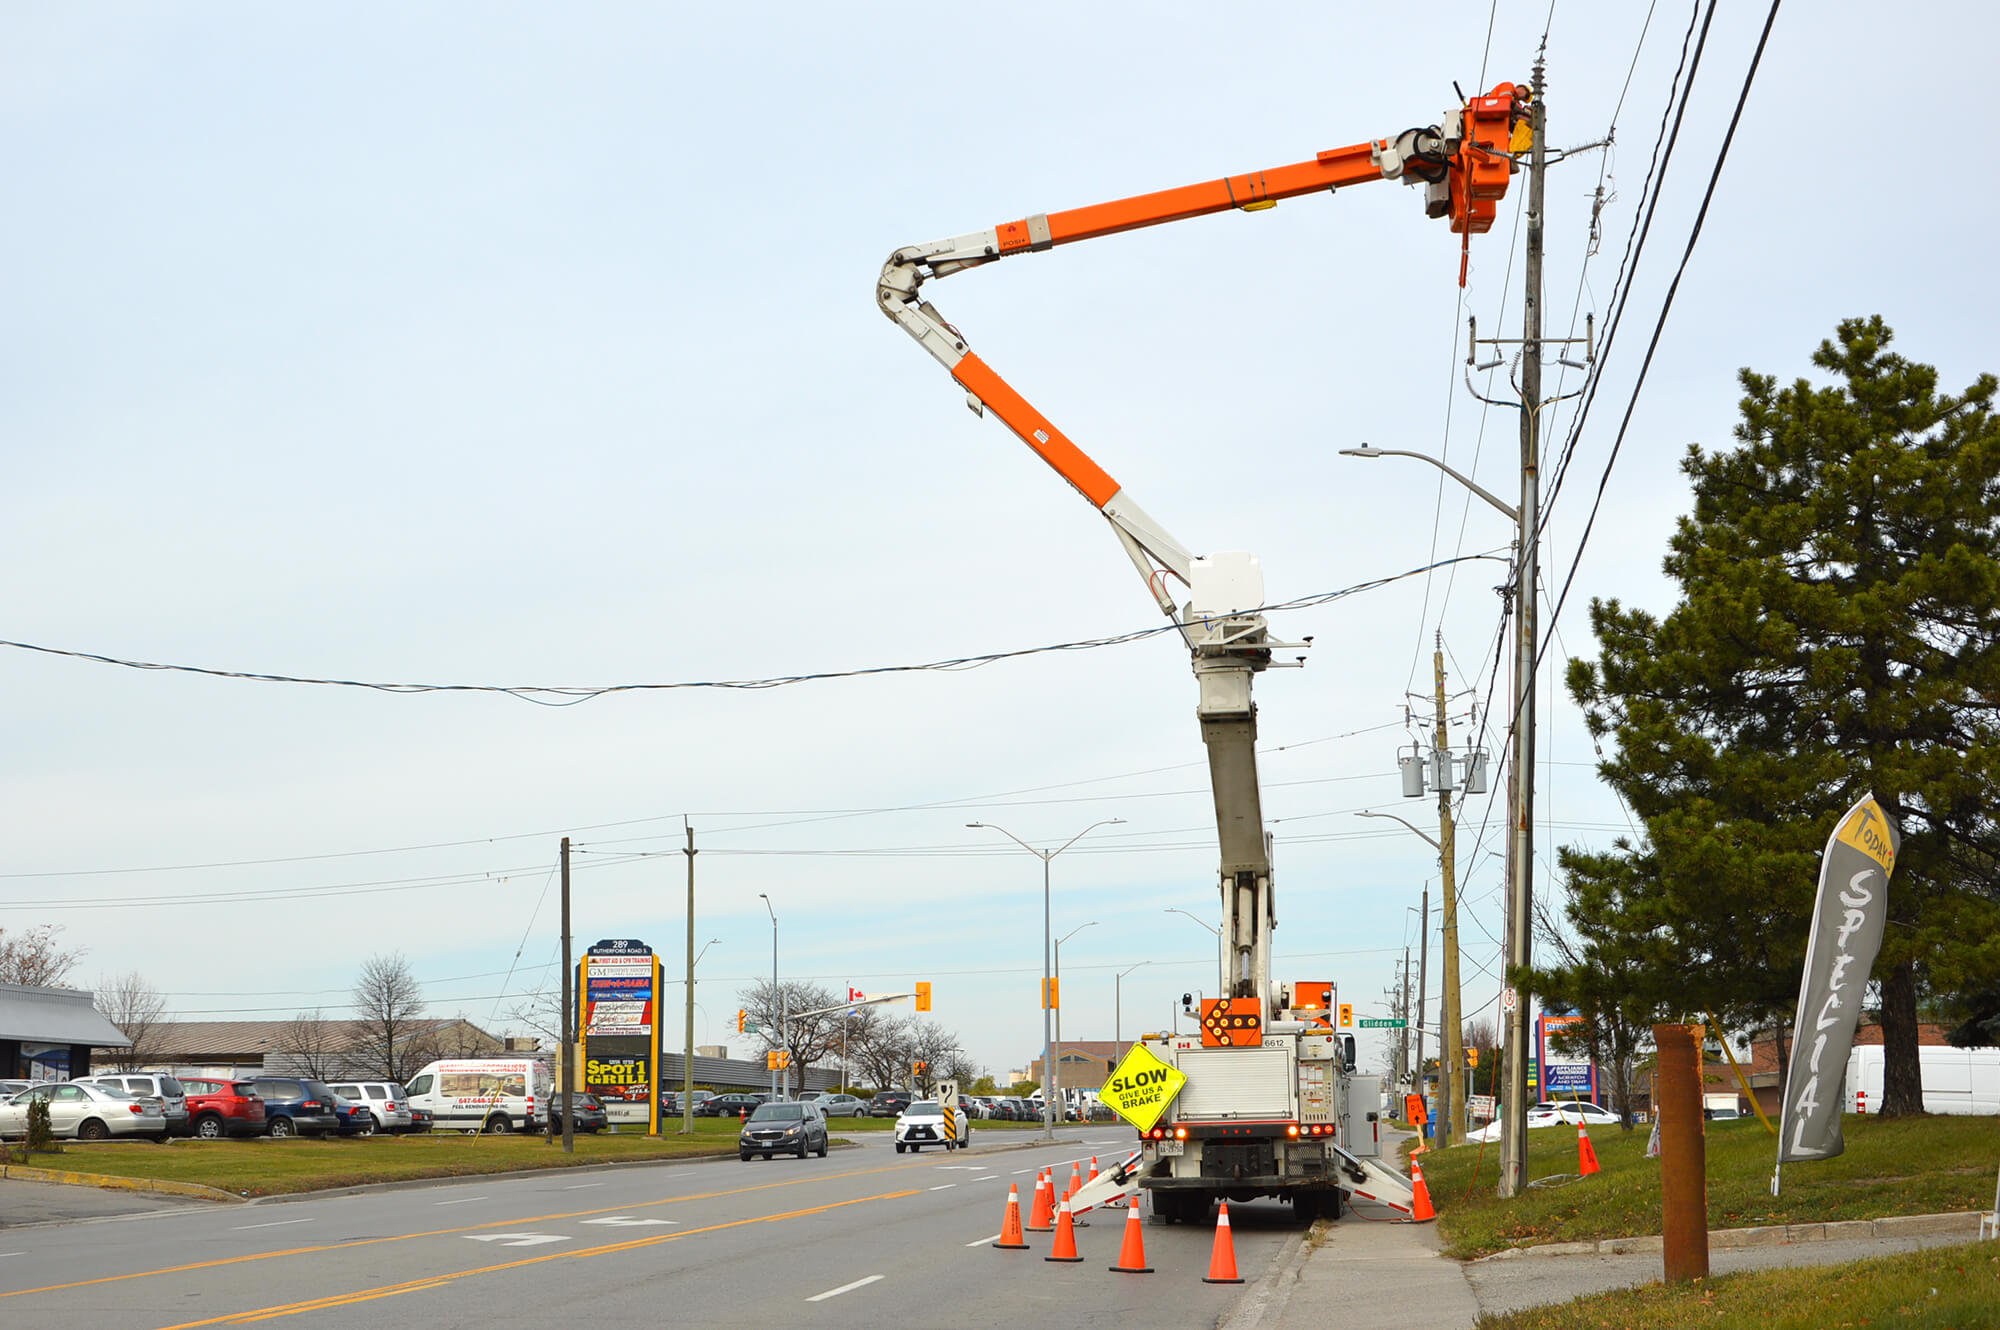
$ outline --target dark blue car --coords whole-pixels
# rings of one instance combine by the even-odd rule
[[[264,1100],[268,1134],[277,1139],[299,1134],[323,1135],[340,1130],[343,1124],[336,1107],[336,1096],[325,1083],[312,1079],[281,1077],[259,1077],[253,1082],[256,1094]]]

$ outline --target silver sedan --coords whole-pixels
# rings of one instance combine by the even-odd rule
[[[70,1082],[34,1087],[0,1104],[0,1137],[26,1137],[29,1107],[35,1102],[47,1102],[51,1129],[55,1137],[97,1141],[113,1136],[145,1136],[164,1141],[169,1131],[163,1108],[158,1098],[135,1096],[123,1090],[86,1083]]]

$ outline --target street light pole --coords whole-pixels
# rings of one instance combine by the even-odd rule
[[[1442,956],[1444,970],[1440,1040],[1440,1085],[1438,1099],[1436,1138],[1439,1149],[1450,1145],[1463,1131],[1464,1107],[1459,1068],[1463,1058],[1456,915],[1455,840],[1452,835],[1448,804],[1441,798],[1444,820],[1440,832],[1446,839],[1442,841],[1396,815],[1366,811],[1357,815],[1395,820],[1439,851],[1443,891]],[[1423,889],[1423,945],[1420,975],[1416,1083],[1421,1094],[1422,1072],[1422,1008],[1427,985],[1428,913],[1428,879]]]
[[[773,926],[773,972],[771,998],[771,1010],[767,1015],[776,1017],[779,1009],[778,924],[770,899],[766,893],[759,893],[759,898],[765,901]],[[773,1099],[778,1098],[778,1070],[773,1066],[771,1078]],[[778,1047],[783,1048],[784,1027],[781,1018],[778,1025]]]
[[[1003,827],[979,822],[966,824],[968,828],[996,830],[1042,860],[1044,867],[1044,940],[1043,1010],[1044,1044],[1044,1140],[1053,1140],[1053,1097],[1048,1090],[1054,1079],[1054,1036],[1051,1023],[1051,984],[1054,948],[1051,921],[1050,862],[1097,826],[1123,824],[1124,819],[1104,819],[1084,828],[1059,847],[1049,851],[1037,850]]]
[[[1097,925],[1095,920],[1079,926],[1054,942],[1054,965],[1053,969],[1057,999],[1054,1017],[1057,1060],[1055,1068],[1051,1070],[1049,1078],[1052,1087],[1060,1094],[1060,1052],[1062,1040],[1061,1026],[1060,979],[1060,948],[1063,943],[1085,928]]]
[[[1190,911],[1177,907],[1166,907],[1164,912],[1179,913],[1192,920],[1216,936],[1218,951],[1217,955],[1219,992],[1226,992],[1228,988],[1227,974],[1222,943],[1222,930],[1219,926],[1211,925]]]
[[[1142,961],[1114,975],[1114,1044],[1122,1044],[1122,977],[1151,962]]]

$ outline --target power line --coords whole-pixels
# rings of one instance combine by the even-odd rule
[[[1612,473],[1681,282],[1694,252],[1778,13],[1782,0],[1772,2],[1706,187],[1674,275],[1665,296],[1605,466],[1578,547],[1550,617],[1551,624],[1560,615],[1592,533]],[[1539,645],[1537,663],[1553,641],[1553,633]],[[1709,12],[1711,18],[1715,8],[1712,0]],[[1703,28],[1704,41],[1707,33],[1706,21]]]
[[[733,680],[709,680],[601,685],[517,685],[401,683],[290,675],[146,661],[1,639],[0,647],[144,671],[173,672],[245,681],[348,688],[399,694],[446,692],[500,694],[546,706],[568,706],[614,693],[710,689],[756,691],[807,683],[915,672],[954,672],[975,669],[1002,661],[1045,654],[1091,650],[1122,645],[1180,631],[1180,624],[1169,623],[1109,636],[928,662]],[[1346,587],[1258,608],[1266,614],[1318,607],[1462,560],[1454,558]],[[1491,557],[1477,554],[1466,559]]]

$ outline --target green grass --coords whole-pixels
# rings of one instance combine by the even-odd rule
[[[1895,1326],[1903,1330],[1955,1330],[2000,1326],[2000,1244],[1986,1243],[1933,1248],[1830,1267],[1808,1267],[1733,1274],[1680,1285],[1657,1284],[1577,1299],[1568,1303],[1479,1318],[1478,1330],[1640,1330],[1697,1325],[1714,1330],[1838,1330],[1845,1327]]]
[[[574,1154],[564,1154],[559,1137],[550,1145],[539,1135],[467,1136],[456,1132],[361,1138],[208,1141],[65,1143],[60,1153],[38,1153],[25,1160],[14,1146],[16,1161],[30,1166],[126,1177],[194,1183],[249,1196],[294,1193],[375,1183],[619,1162],[734,1154],[738,1123],[701,1119],[692,1138],[619,1133],[577,1134]]]
[[[1896,1120],[1849,1116],[1843,1123],[1847,1152],[1830,1160],[1786,1167],[1781,1197],[1768,1194],[1776,1143],[1755,1119],[1709,1123],[1705,1143],[1709,1228],[1716,1229],[1985,1209],[1992,1199],[1998,1133],[1991,1118],[1937,1117]],[[1644,1157],[1649,1130],[1595,1129],[1590,1136],[1603,1171],[1578,1179],[1575,1130],[1557,1127],[1529,1132],[1528,1187],[1509,1201],[1496,1197],[1498,1143],[1464,1146],[1420,1156],[1448,1255],[1464,1259],[1520,1245],[1654,1234],[1661,1232],[1658,1160]]]
[[[387,1182],[617,1162],[734,1155],[740,1126],[736,1119],[697,1118],[692,1139],[678,1136],[679,1118],[669,1118],[656,1139],[629,1125],[594,1134],[576,1134],[574,1155],[536,1135],[470,1136],[455,1132],[361,1138],[148,1142],[64,1143],[61,1151],[25,1157],[20,1144],[10,1145],[15,1162],[34,1167],[199,1184],[247,1196],[294,1193]],[[833,1143],[842,1143],[842,1135],[887,1131],[895,1125],[891,1118],[838,1118],[830,1121]],[[974,1125],[974,1141],[989,1131],[1038,1130],[1039,1123],[981,1122]]]

